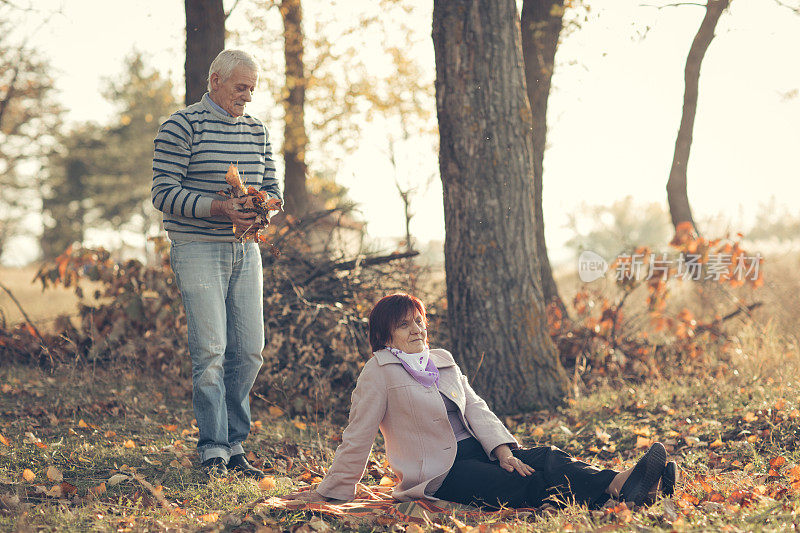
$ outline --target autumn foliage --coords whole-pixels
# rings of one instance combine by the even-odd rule
[[[706,352],[712,348],[717,356],[723,358],[729,347],[724,322],[739,315],[745,317],[760,304],[735,296],[733,310],[701,317],[699,311],[671,305],[671,288],[682,283],[698,283],[697,292],[703,292],[703,284],[713,283],[727,291],[741,288],[748,289],[749,296],[764,283],[763,256],[748,254],[741,246],[741,233],[734,239],[705,239],[696,234],[690,223],[679,225],[671,244],[672,252],[657,252],[647,247],[638,247],[632,253],[620,255],[609,267],[608,276],[613,276],[617,297],[585,287],[573,297],[574,320],[563,316],[558,305],[549,305],[548,316],[551,336],[558,345],[564,365],[572,370],[576,386],[614,377],[637,379],[662,375],[677,364],[685,370],[692,366],[707,365]],[[640,305],[631,304],[638,297]]]

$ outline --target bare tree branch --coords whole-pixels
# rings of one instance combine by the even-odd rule
[[[775,0],[778,5],[782,7],[786,8],[794,12],[795,14],[800,15],[800,5],[796,6],[789,5],[786,3],[780,0]]]

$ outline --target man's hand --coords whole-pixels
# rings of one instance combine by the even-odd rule
[[[291,493],[287,495],[282,496],[282,498],[292,500],[300,500],[310,502],[326,502],[330,499],[320,494],[315,490],[306,490],[304,491],[299,491]]]
[[[522,476],[527,476],[534,473],[534,469],[513,455],[510,447],[506,444],[502,444],[494,449],[492,453],[497,457],[500,466],[507,471],[511,472],[515,470]]]
[[[211,216],[223,216],[229,219],[237,227],[247,228],[253,224],[256,217],[256,213],[250,212],[243,212],[240,210],[247,198],[231,198],[227,200],[213,200],[211,208]]]

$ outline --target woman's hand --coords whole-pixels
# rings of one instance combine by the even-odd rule
[[[292,500],[300,500],[308,502],[326,502],[330,499],[320,494],[315,490],[305,490],[303,491],[298,491],[282,496],[282,498]]]
[[[506,443],[495,448],[492,452],[498,460],[501,467],[509,472],[517,471],[521,476],[527,476],[534,473],[534,469],[519,459],[514,456],[510,448]]]

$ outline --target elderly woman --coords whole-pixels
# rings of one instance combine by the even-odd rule
[[[612,497],[642,505],[654,501],[661,481],[663,492],[670,493],[675,482],[675,462],[666,463],[666,452],[663,444],[655,443],[633,468],[626,471],[602,470],[577,460],[553,445],[523,449],[487,405],[474,391],[448,351],[428,348],[426,309],[417,297],[399,293],[382,298],[369,315],[369,336],[374,355],[364,366],[353,393],[348,425],[327,474],[314,490],[293,493],[287,497],[309,501],[352,500],[364,472],[377,430],[383,434],[389,464],[400,480],[392,493],[396,500],[437,499],[489,507],[536,507],[544,503],[559,504],[574,502],[591,507],[600,506]]]

